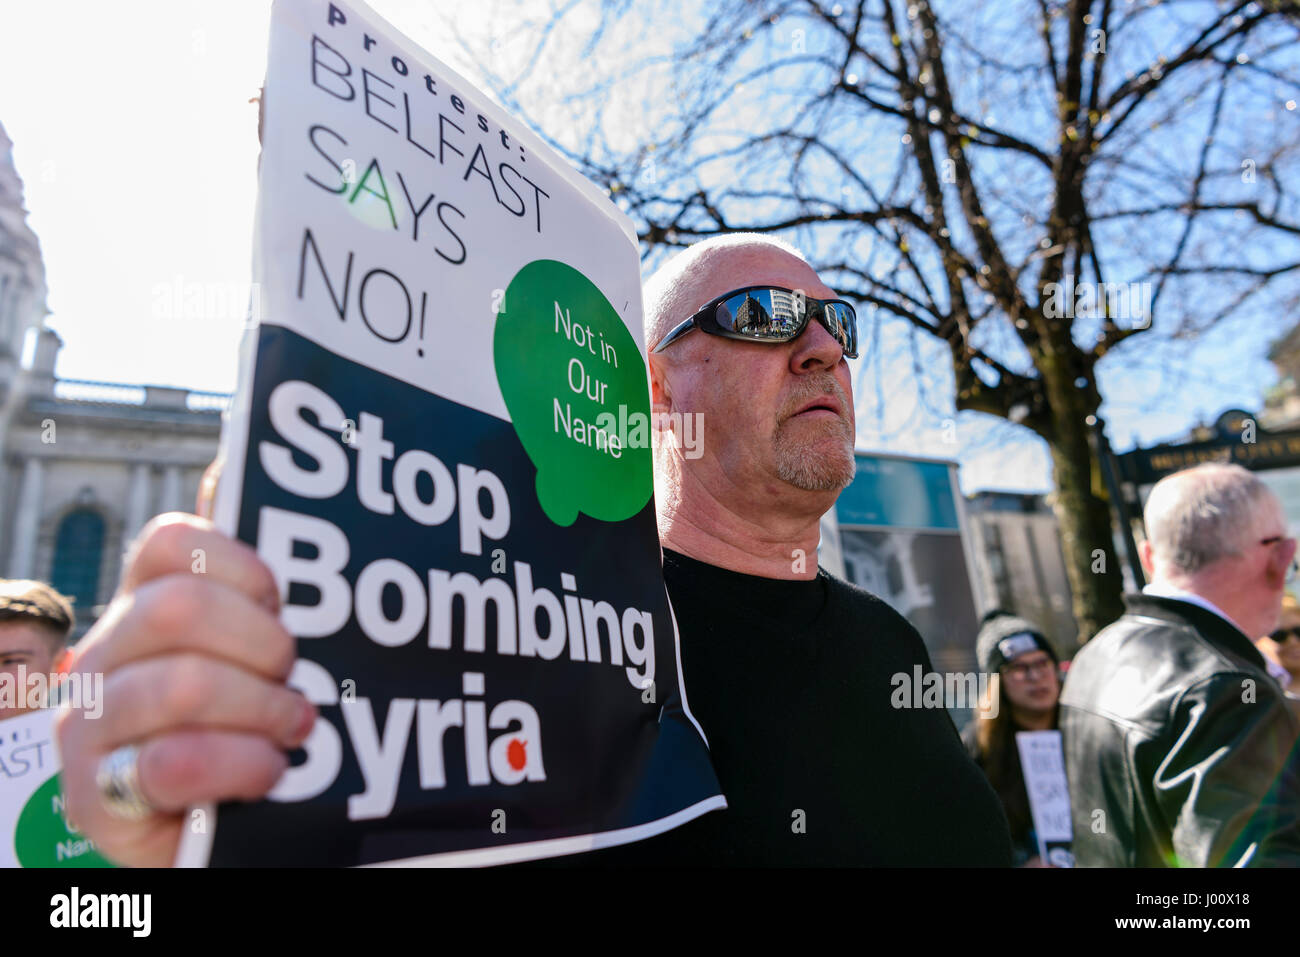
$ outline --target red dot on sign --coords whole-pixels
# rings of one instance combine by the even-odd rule
[[[509,744],[507,748],[507,759],[512,769],[517,771],[522,769],[526,763],[526,751],[525,742],[520,739],[513,739]]]

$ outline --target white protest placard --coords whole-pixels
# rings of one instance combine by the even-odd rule
[[[680,679],[676,628],[663,583],[653,501],[648,390],[637,243],[630,223],[604,196],[515,119],[360,3],[278,0],[273,6],[254,257],[256,326],[245,337],[239,386],[221,440],[225,463],[214,511],[218,527],[253,545],[280,584],[283,622],[300,643],[291,683],[317,704],[322,717],[268,800],[193,813],[177,859],[185,865],[479,864],[553,856],[642,839],[725,805]]]
[[[1016,732],[1016,738],[1023,775],[1042,862],[1056,866],[1074,866],[1070,848],[1073,839],[1070,801],[1064,761],[1061,733],[1057,729],[1031,732]]]
[[[69,827],[64,815],[64,800],[60,788],[60,762],[53,731],[54,708],[39,708],[0,721],[0,868],[25,867],[104,867],[111,866],[96,851],[93,843]]]

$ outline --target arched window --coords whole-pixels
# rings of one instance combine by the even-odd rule
[[[60,523],[56,536],[51,584],[57,590],[75,600],[74,610],[80,620],[89,615],[96,603],[104,539],[105,527],[103,519],[97,512],[90,509],[77,509],[67,514]]]

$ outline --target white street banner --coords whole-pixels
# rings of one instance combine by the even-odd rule
[[[0,868],[25,867],[110,867],[109,863],[98,854],[93,843],[68,825],[60,783],[60,761],[53,732],[54,708],[40,708],[0,721]]]
[[[1030,809],[1042,861],[1053,866],[1073,867],[1074,863],[1071,848],[1073,838],[1069,792],[1065,769],[1061,732],[1057,730],[1017,732],[1016,737]]]
[[[253,545],[275,574],[300,657],[290,681],[319,707],[322,718],[266,801],[193,810],[177,863],[223,865],[484,864],[560,855],[644,839],[725,804],[681,682],[676,628],[663,582],[653,503],[648,391],[637,245],[630,223],[597,189],[482,93],[359,4],[276,0],[272,16],[254,261],[254,326],[246,336],[239,385],[221,442],[225,463],[215,508],[218,527]]]

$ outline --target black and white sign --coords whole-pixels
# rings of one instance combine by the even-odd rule
[[[1053,866],[1074,867],[1074,861],[1071,849],[1073,838],[1069,792],[1065,768],[1061,733],[1057,729],[1031,732],[1017,732],[1016,737],[1025,785],[1042,862]]]
[[[319,706],[322,718],[267,801],[192,812],[177,863],[225,865],[481,864],[553,856],[643,839],[725,804],[681,682],[675,624],[662,580],[644,416],[649,415],[637,248],[631,226],[603,195],[473,87],[358,4],[278,0],[273,9],[255,256],[255,325],[246,338],[239,390],[223,436],[224,469],[214,515],[219,526],[254,546],[280,582],[285,626],[299,639],[300,657],[290,681]]]

